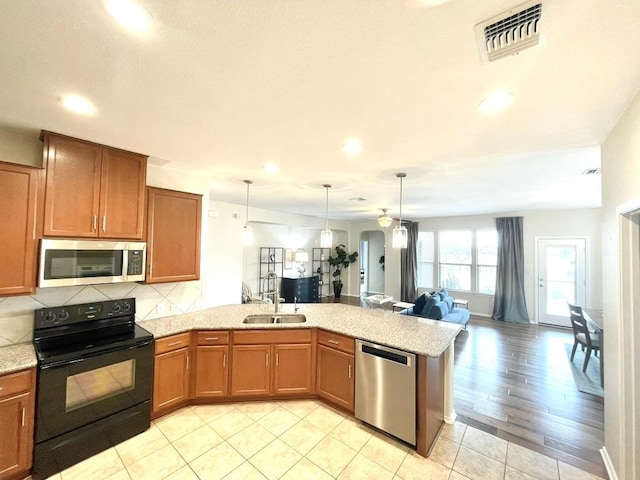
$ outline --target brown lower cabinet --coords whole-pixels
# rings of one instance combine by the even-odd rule
[[[314,392],[313,371],[315,365],[313,353],[312,330],[306,329],[294,330],[250,330],[233,332],[231,387],[230,395],[235,396],[254,396],[310,394]]]
[[[17,478],[25,478],[32,464],[33,435],[34,423],[34,410],[35,370],[28,370],[0,377],[0,479]]]
[[[152,416],[157,415],[186,404],[189,399],[190,355],[190,333],[184,333],[156,340],[155,347],[154,374],[154,383],[152,407]]]
[[[229,371],[229,332],[225,331],[215,331],[201,331],[196,333],[195,362],[195,369],[193,387],[193,398],[224,397],[228,395]]]
[[[355,348],[355,343],[353,338],[331,332],[320,330],[318,334],[317,369],[317,392],[318,396],[350,412],[354,412],[355,374],[354,356]]]

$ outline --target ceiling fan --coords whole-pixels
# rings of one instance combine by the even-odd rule
[[[377,219],[378,224],[383,228],[388,228],[392,224],[395,219],[394,218],[387,215],[387,208],[383,208],[381,209],[383,213]]]

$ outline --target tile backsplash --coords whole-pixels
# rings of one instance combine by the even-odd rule
[[[132,283],[123,283],[70,287],[38,288],[36,294],[30,296],[0,297],[0,346],[18,343],[31,342],[33,337],[34,310],[46,307],[52,307],[134,297],[136,298],[136,321],[152,319],[201,309],[202,301],[202,290],[201,281],[193,281],[147,285]]]

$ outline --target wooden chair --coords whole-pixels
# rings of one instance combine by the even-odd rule
[[[586,346],[585,358],[583,366],[583,371],[585,373],[593,350],[597,356],[600,349],[600,343],[599,334],[589,331],[586,320],[583,315],[581,306],[579,306],[568,304],[570,312],[570,319],[574,336],[574,343],[571,355],[571,361],[573,361],[577,347],[580,343],[584,352]]]

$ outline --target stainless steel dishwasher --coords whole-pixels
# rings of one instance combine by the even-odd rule
[[[355,368],[355,417],[392,435],[412,445],[416,446],[416,355],[389,347],[363,341],[356,339]]]

